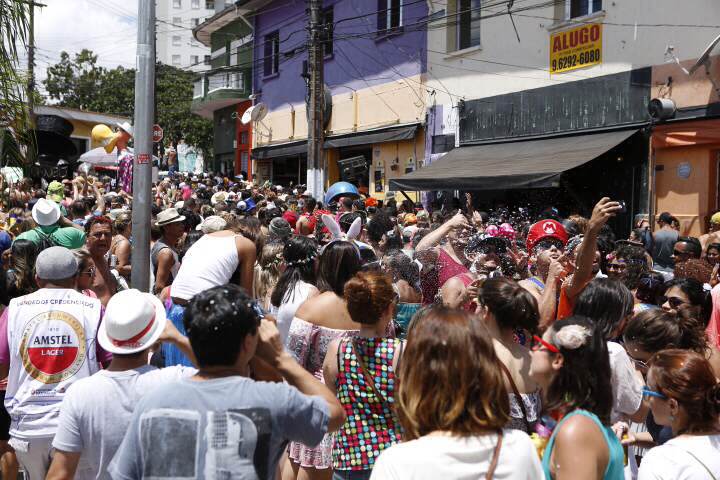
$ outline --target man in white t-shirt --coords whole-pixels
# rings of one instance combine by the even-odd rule
[[[52,444],[56,450],[47,479],[108,479],[107,466],[118,448],[128,427],[133,410],[139,399],[154,388],[195,374],[197,369],[179,366],[160,369],[148,365],[149,349],[158,341],[172,342],[190,358],[194,359],[189,343],[166,318],[164,307],[156,297],[133,289],[117,293],[109,301],[103,322],[98,332],[98,341],[102,347],[113,354],[112,361],[107,369],[75,383],[66,395],[61,406],[58,429]]]
[[[0,378],[8,378],[5,406],[11,417],[10,444],[15,450],[18,460],[25,472],[25,479],[36,480],[45,478],[50,461],[52,439],[57,429],[60,405],[68,389],[73,383],[98,371],[100,363],[110,362],[109,355],[96,345],[95,338],[101,316],[100,300],[83,295],[75,290],[78,272],[78,264],[72,252],[65,247],[55,246],[43,250],[36,259],[36,281],[40,289],[33,293],[13,299],[0,318]]]

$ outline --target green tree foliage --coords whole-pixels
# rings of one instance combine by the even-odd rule
[[[48,68],[47,77],[44,84],[50,98],[58,101],[58,105],[122,116],[133,117],[134,103],[135,70],[118,67],[114,69],[106,69],[97,65],[98,57],[88,50],[83,50],[72,58],[66,52],[62,52],[60,62]],[[193,93],[193,84],[194,74],[171,66],[158,63],[156,67],[156,94],[157,122],[163,127],[165,139],[177,141],[184,138],[187,143],[200,149],[208,157],[212,156],[213,136],[212,122],[194,114],[190,110]]]
[[[25,102],[27,77],[19,71],[18,52],[26,47],[30,3],[16,0],[0,0],[0,162],[4,165],[22,165],[25,159],[23,146],[30,147],[33,143],[33,139],[30,133],[30,118],[28,109]]]

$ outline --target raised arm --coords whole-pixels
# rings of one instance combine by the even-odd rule
[[[468,223],[466,218],[463,214],[459,212],[437,229],[429,233],[424,237],[422,239],[417,246],[416,251],[421,251],[429,249],[439,244],[442,240],[451,230],[459,228],[467,227]]]

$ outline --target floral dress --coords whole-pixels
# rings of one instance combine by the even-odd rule
[[[393,365],[395,357],[401,355],[402,340],[391,338],[369,338],[356,336],[340,342],[338,357],[338,377],[336,381],[337,395],[346,415],[346,421],[337,433],[332,451],[333,457],[333,466],[335,470],[371,470],[377,457],[386,449],[401,440],[402,430],[394,411],[394,398],[397,381]],[[359,356],[368,375],[372,376],[373,388],[365,377],[357,357]]]
[[[294,317],[291,324],[287,341],[287,349],[300,364],[317,378],[324,383],[322,367],[329,345],[333,340],[357,334],[357,330],[341,330],[318,326],[296,317]],[[314,448],[309,447],[298,442],[291,442],[289,449],[290,458],[296,463],[308,468],[326,469],[332,467],[332,456],[333,434],[326,434],[320,444]]]

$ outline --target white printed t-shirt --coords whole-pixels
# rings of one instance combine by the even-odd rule
[[[682,436],[671,439],[664,444],[650,449],[644,456],[639,471],[638,480],[714,480],[720,478],[720,435],[703,435],[701,436]]]
[[[101,302],[97,299],[91,298],[71,289],[40,289],[34,293],[11,300],[7,317],[7,353],[10,366],[5,401],[5,406],[11,417],[10,435],[21,440],[52,437],[56,431],[60,405],[67,390],[75,381],[89,376],[99,370],[95,338],[101,316]]]
[[[107,467],[118,448],[129,425],[134,408],[141,397],[159,386],[194,375],[197,370],[189,367],[175,366],[159,369],[148,365],[136,369],[124,371],[113,371],[103,370],[90,377],[75,382],[68,391],[61,405],[58,429],[52,444],[55,449],[67,452],[82,452],[75,480],[110,479]]]

